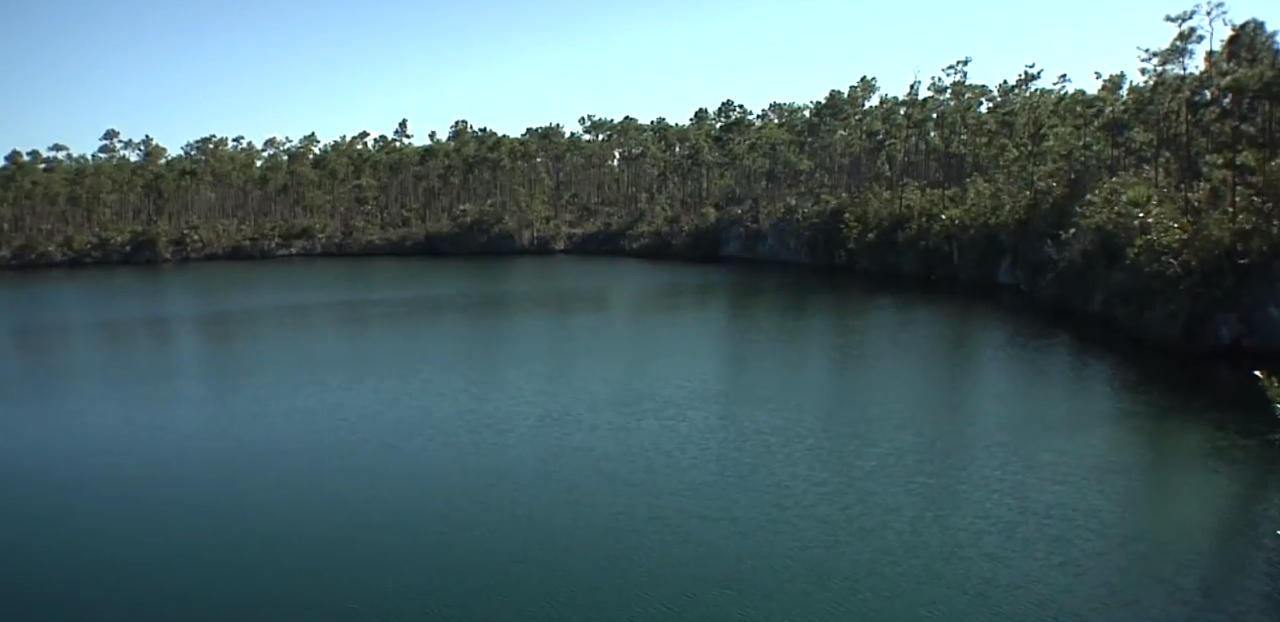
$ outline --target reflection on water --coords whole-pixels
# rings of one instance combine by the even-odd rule
[[[308,260],[0,276],[0,499],[0,619],[99,620],[657,619],[676,620],[1273,620],[1280,609],[1280,453],[1262,439],[1275,425],[1255,401],[1216,389],[1198,372],[1140,361],[1079,341],[1042,322],[970,299],[873,288],[796,271],[538,257],[515,260]]]

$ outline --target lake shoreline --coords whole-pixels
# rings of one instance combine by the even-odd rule
[[[1144,280],[1126,265],[1107,270],[1067,269],[1046,259],[1043,238],[1007,236],[954,240],[935,248],[912,248],[906,244],[850,251],[815,228],[776,223],[763,231],[730,221],[680,237],[624,231],[537,235],[474,231],[374,237],[259,238],[228,244],[207,244],[196,235],[167,240],[137,236],[125,242],[105,237],[74,249],[63,245],[0,251],[0,272],[32,272],[93,267],[159,265],[201,262],[340,257],[502,257],[540,255],[606,256],[700,263],[742,263],[804,267],[886,283],[993,295],[1013,293],[1039,314],[1104,331],[1141,348],[1197,359],[1266,363],[1280,361],[1280,269],[1258,271],[1232,296],[1210,299]]]

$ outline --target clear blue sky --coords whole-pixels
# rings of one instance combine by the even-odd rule
[[[1165,0],[1086,0],[1043,2],[924,0],[869,3],[850,0],[631,0],[627,2],[563,0],[13,0],[4,8],[0,31],[10,59],[0,65],[0,149],[43,147],[60,141],[79,151],[93,149],[102,130],[113,126],[132,138],[148,133],[171,148],[210,133],[245,136],[259,142],[270,133],[297,137],[314,130],[324,139],[361,130],[387,134],[405,116],[418,140],[460,118],[510,134],[551,121],[574,127],[581,114],[686,120],[699,105],[711,108],[728,97],[757,110],[772,101],[810,101],[870,74],[891,92],[901,92],[917,68],[925,78],[957,58],[973,56],[972,78],[992,82],[1015,76],[1025,62],[1039,62],[1048,78],[1066,71],[1080,84],[1091,84],[1092,71],[1133,70],[1137,45],[1162,46],[1173,32],[1160,18],[1191,5]],[[1256,15],[1280,29],[1280,4],[1272,0],[1243,0],[1228,4],[1237,22]]]

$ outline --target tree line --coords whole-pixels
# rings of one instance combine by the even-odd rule
[[[756,112],[730,100],[695,112],[688,122],[584,116],[575,130],[548,124],[511,137],[461,120],[417,145],[405,119],[388,135],[357,134],[322,143],[314,133],[296,139],[205,136],[172,152],[149,136],[132,140],[109,128],[92,154],[74,154],[64,145],[8,153],[0,170],[0,250],[74,249],[147,237],[199,236],[204,240],[398,237],[478,227],[537,235],[641,229],[674,239],[728,220],[757,229],[782,220],[824,230],[853,252],[869,244],[939,245],[960,238],[1015,232],[1041,233],[1061,262],[1132,263],[1148,271],[1209,282],[1276,253],[1280,239],[1276,209],[1280,202],[1280,49],[1276,34],[1257,18],[1234,24],[1219,1],[1165,17],[1176,33],[1164,47],[1142,50],[1139,76],[1095,74],[1097,89],[1076,88],[1065,74],[1048,81],[1034,64],[994,87],[969,81],[969,57],[954,62],[928,81],[914,80],[903,95],[886,94],[871,76],[808,104],[774,103]]]

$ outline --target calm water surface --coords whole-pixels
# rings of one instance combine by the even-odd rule
[[[784,271],[563,258],[511,260],[323,260],[0,275],[0,620],[19,622],[660,620],[1269,621],[1280,617],[1280,452],[1237,423],[1257,415],[1191,386],[1179,391],[1153,374],[1045,326],[974,302],[865,290],[842,281]]]

